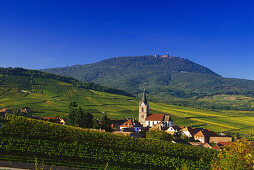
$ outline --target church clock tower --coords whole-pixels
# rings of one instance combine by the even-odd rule
[[[145,88],[143,94],[142,99],[139,104],[139,121],[145,128],[146,124],[145,119],[148,117],[149,113],[149,106],[148,102],[146,98],[146,91]]]

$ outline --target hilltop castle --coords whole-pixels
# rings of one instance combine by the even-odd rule
[[[164,127],[168,128],[173,125],[173,121],[169,115],[161,114],[155,114],[149,115],[149,105],[146,96],[146,90],[144,90],[143,94],[142,99],[139,104],[139,121],[143,126],[144,127],[152,127],[157,124],[161,124],[162,127]]]
[[[166,55],[161,55],[155,54],[155,56],[153,57],[158,58],[175,58],[177,57],[170,56],[168,52],[167,53]]]

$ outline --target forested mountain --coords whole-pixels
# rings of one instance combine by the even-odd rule
[[[140,93],[145,86],[147,88],[151,96],[155,98],[167,98],[171,96],[181,98],[193,98],[191,97],[200,98],[208,95],[223,94],[241,94],[251,96],[253,96],[254,86],[254,81],[238,79],[225,78],[205,67],[195,63],[189,60],[178,57],[168,57],[166,58],[150,56],[139,56],[135,57],[118,57],[104,60],[96,63],[83,65],[76,65],[67,67],[46,69],[43,71],[65,76],[72,77],[82,81],[92,82],[115,88],[119,88],[133,94]]]

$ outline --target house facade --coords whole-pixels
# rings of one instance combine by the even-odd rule
[[[135,132],[133,131],[137,132],[143,127],[140,122],[134,119],[129,119],[120,126],[120,131],[130,131]]]
[[[194,131],[191,127],[186,127],[182,129],[181,130],[181,134],[186,136],[190,138],[194,136],[195,132]]]
[[[177,126],[171,126],[165,131],[168,133],[172,135],[173,135],[180,132],[181,128]]]
[[[162,127],[168,128],[173,125],[173,122],[170,116],[169,115],[161,114],[153,114],[149,116],[145,119],[145,126],[148,127],[153,127],[155,125],[160,123]]]

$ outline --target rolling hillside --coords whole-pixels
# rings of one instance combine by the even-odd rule
[[[0,108],[7,107],[11,110],[13,110],[24,107],[30,107],[33,115],[42,116],[54,116],[65,117],[69,111],[69,107],[68,106],[71,101],[75,101],[83,108],[97,117],[101,117],[106,113],[110,119],[134,118],[138,119],[138,104],[140,99],[133,97],[109,93],[87,88],[85,88],[79,84],[77,80],[70,79],[80,85],[73,85],[68,78],[58,76],[58,80],[51,74],[30,70],[21,69],[19,72],[14,74],[15,69],[10,69],[8,74],[2,70],[0,89]],[[211,111],[189,107],[187,107],[151,102],[152,96],[148,95],[151,113],[165,113],[170,115],[174,121],[174,125],[201,127],[208,128],[217,132],[226,131],[237,132],[248,135],[253,134],[254,124],[254,111]],[[215,100],[221,99],[219,95]],[[243,100],[247,100],[245,97]]]
[[[97,83],[111,87],[118,88],[134,94],[139,94],[145,86],[153,98],[167,99],[171,97],[184,98],[202,98],[209,95],[228,94],[240,94],[254,97],[254,81],[228,78],[224,78],[207,68],[186,59],[175,57],[164,58],[151,56],[138,56],[136,57],[119,57],[107,59],[96,63],[83,65],[77,65],[68,67],[45,69],[43,71],[65,76],[73,77],[79,80]]]

